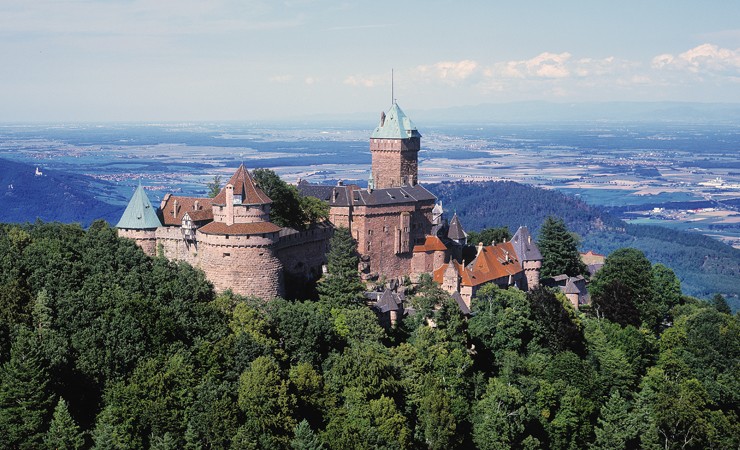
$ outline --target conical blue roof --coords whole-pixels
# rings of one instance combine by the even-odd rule
[[[128,204],[121,218],[116,226],[117,228],[132,229],[152,229],[162,226],[162,225],[141,184],[139,184]]]
[[[409,119],[395,102],[379,125],[372,134],[370,138],[399,139],[404,139],[421,136],[413,122]]]

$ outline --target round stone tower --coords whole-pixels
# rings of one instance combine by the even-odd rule
[[[254,295],[267,300],[284,294],[283,267],[275,252],[281,228],[269,221],[270,206],[272,202],[257,185],[245,167],[241,165],[237,171],[222,190],[212,201],[214,221],[198,229],[197,234],[200,256],[200,266],[217,290],[230,289],[240,295]]]
[[[155,255],[156,249],[156,231],[158,227],[162,226],[161,222],[150,202],[147,195],[140,183],[139,183],[116,227],[117,227],[119,236],[131,239],[147,254],[151,256]]]

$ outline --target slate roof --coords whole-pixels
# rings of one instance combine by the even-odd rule
[[[227,183],[234,187],[234,196],[240,195],[242,199],[241,205],[256,205],[273,203],[272,201],[257,185],[252,176],[242,163],[235,173]],[[213,200],[214,204],[224,205],[226,200],[225,186]]]
[[[128,229],[153,229],[162,226],[155,210],[150,202],[146,193],[140,183],[131,198],[127,206],[116,227]]]
[[[391,311],[399,311],[403,309],[404,294],[402,294],[393,292],[387,288],[382,292],[366,292],[365,296],[367,299],[375,302],[372,307],[382,313],[385,313]]]
[[[328,202],[330,206],[375,206],[414,203],[420,201],[436,201],[436,197],[421,185],[399,187],[371,190],[363,189],[356,185],[344,185],[334,186],[316,185],[305,183],[299,183],[297,187],[301,195],[315,197]]]
[[[466,239],[467,235],[463,229],[458,217],[456,213],[455,213],[452,218],[450,222],[447,237],[453,240],[461,240]]]
[[[455,292],[452,294],[452,298],[454,299],[463,315],[470,316],[472,313],[470,309],[467,305],[462,298],[461,294],[459,292]]]
[[[404,139],[421,136],[416,127],[413,123],[400,108],[397,103],[394,103],[377,128],[372,133],[371,138],[394,139]]]
[[[543,259],[541,254],[537,246],[531,236],[526,226],[520,226],[510,241],[509,241],[513,246],[519,260],[524,261],[538,261]]]
[[[270,222],[241,223],[237,223],[230,225],[220,222],[211,222],[200,228],[199,231],[206,234],[217,235],[247,235],[264,234],[277,232],[281,231],[281,227]]]
[[[180,226],[182,223],[182,219],[186,212],[189,214],[192,220],[197,221],[213,220],[212,203],[213,199],[205,198],[175,196],[167,193],[162,201],[160,207],[160,211],[162,222],[165,226]]]

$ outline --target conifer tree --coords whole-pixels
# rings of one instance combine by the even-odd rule
[[[25,328],[18,328],[16,336],[11,348],[11,359],[2,366],[0,373],[0,448],[24,448],[33,449],[41,447],[46,422],[48,418],[52,401],[47,370],[43,360],[38,340],[31,331]]]
[[[44,444],[49,450],[64,449],[76,449],[81,448],[84,444],[84,438],[77,425],[69,412],[66,401],[60,397],[57,403],[49,429],[44,438]]]
[[[339,227],[335,231],[330,241],[330,249],[327,256],[328,262],[328,275],[318,283],[317,287],[321,300],[332,306],[346,306],[355,304],[361,300],[364,287],[359,275],[358,268],[359,259],[356,249],[356,243],[347,228]]]
[[[294,428],[294,438],[291,440],[290,445],[292,450],[324,450],[324,446],[318,437],[311,428],[308,422],[304,419]]]
[[[618,392],[614,392],[602,408],[598,420],[598,425],[594,430],[596,436],[596,440],[593,445],[593,449],[620,449],[629,448],[629,442],[637,437],[637,430],[630,415],[629,404],[626,399],[620,396]]]
[[[582,261],[578,249],[578,240],[567,228],[563,220],[549,216],[542,225],[539,235],[538,246],[543,257],[541,273],[541,277],[549,277],[564,274],[571,276],[586,275],[587,269],[585,265]]]

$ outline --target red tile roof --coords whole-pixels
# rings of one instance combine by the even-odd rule
[[[521,264],[517,259],[513,246],[510,242],[484,247],[473,261],[465,267],[455,261],[453,261],[455,267],[461,279],[461,285],[466,286],[476,286],[502,278],[518,274],[523,271]],[[444,273],[448,266],[444,265],[434,271],[434,280],[440,284],[442,284]]]
[[[160,206],[162,217],[162,221],[165,226],[180,226],[185,213],[188,212],[193,221],[213,220],[212,204],[211,203],[212,199],[208,198],[182,197],[168,194],[164,198]],[[177,203],[177,207],[175,211],[175,203]]]
[[[423,252],[444,251],[448,249],[441,240],[436,236],[426,236],[424,244],[414,246],[413,252]]]
[[[257,185],[252,176],[242,163],[235,173],[227,183],[234,187],[234,195],[242,196],[242,204],[250,205],[257,204],[268,204],[273,202]],[[224,187],[213,200],[213,203],[223,205],[226,201],[226,195]]]
[[[198,229],[200,232],[213,235],[249,235],[273,233],[281,230],[281,227],[270,222],[238,223],[230,225],[220,222],[212,222]]]

